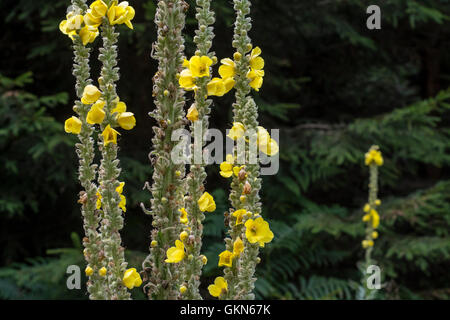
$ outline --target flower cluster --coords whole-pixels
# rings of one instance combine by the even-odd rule
[[[169,248],[166,252],[167,257],[165,260],[166,263],[179,263],[184,259],[186,255],[186,251],[185,244],[189,237],[188,231],[184,231],[180,233],[179,240],[177,239],[175,242],[175,246]],[[198,208],[203,212],[212,212],[216,210],[216,204],[214,198],[208,192],[204,192],[198,200]],[[188,222],[188,213],[184,207],[179,209],[180,215],[180,222],[186,225]],[[206,264],[206,260],[202,263]],[[189,227],[187,230],[189,231]]]
[[[184,68],[180,74],[179,79],[179,86],[187,91],[193,91],[197,92],[198,88],[198,80],[204,77],[210,77],[210,68],[213,64],[213,60],[207,56],[192,56],[189,61],[185,59],[183,65]],[[207,96],[222,96],[229,92],[234,86],[235,82],[232,77],[213,77],[207,84]],[[188,110],[188,119],[193,116],[191,114],[197,111],[193,108],[190,112]],[[190,121],[195,121],[196,119]]]
[[[104,109],[106,102],[101,99],[102,93],[95,85],[87,85],[84,90],[81,102],[86,105],[91,105],[89,112],[87,113],[86,122],[92,125],[103,123],[106,116],[106,113]],[[116,98],[113,102],[115,107],[111,110],[111,115],[115,121],[115,123],[125,130],[131,130],[136,124],[136,120],[132,112],[127,112],[127,107],[125,103]],[[110,143],[117,144],[117,136],[121,134],[114,129],[113,129],[109,123],[104,129],[102,133],[105,147]],[[81,130],[81,120],[73,116],[65,121],[65,131],[69,133],[79,134]]]
[[[255,47],[247,57],[249,61],[249,67],[248,71],[246,75],[249,82],[250,87],[257,91],[262,87],[263,82],[263,78],[265,74],[263,69],[265,64],[264,60],[261,56],[262,51],[259,47]],[[238,51],[233,56],[234,60],[227,58],[221,60],[221,65],[219,68],[219,73],[223,79],[234,79],[236,72],[236,62],[241,60],[242,56]]]
[[[129,28],[133,29],[131,21],[135,15],[135,11],[125,0],[119,4],[114,0],[109,7],[103,0],[97,0],[92,3],[84,16],[79,14],[77,14],[72,11],[67,14],[65,20],[61,21],[59,28],[62,33],[67,35],[74,41],[75,36],[79,36],[84,46],[93,42],[99,34],[98,28],[102,23],[104,18],[107,17],[111,25],[120,24],[126,24]]]
[[[259,151],[269,156],[274,156],[279,152],[279,148],[277,142],[273,139],[271,137],[268,131],[263,126],[258,126],[256,134],[257,134],[256,141]],[[245,137],[246,141],[248,141],[248,137],[246,139],[247,131],[244,125],[240,122],[234,122],[232,128],[229,130],[228,137],[233,140],[237,140],[241,138]]]
[[[378,238],[378,232],[374,230],[379,227],[380,221],[380,217],[378,212],[377,211],[371,204],[367,203],[364,207],[363,211],[364,209],[365,214],[362,219],[362,221],[368,223],[371,228],[368,239],[363,240],[362,243],[363,248],[373,247],[374,243],[374,239]],[[378,198],[374,203],[376,207],[377,206],[381,205],[381,202]]]
[[[373,148],[370,150],[365,155],[365,164],[368,166],[374,164],[378,166],[382,166],[384,162],[381,152],[377,149],[379,148]]]
[[[118,205],[124,213],[125,211],[126,213],[126,197],[122,194],[125,183],[124,182],[120,182],[119,186],[115,189],[116,191],[119,195],[121,200]],[[101,209],[102,205],[102,197],[99,191],[98,190],[96,195],[97,197],[96,207],[97,209]]]

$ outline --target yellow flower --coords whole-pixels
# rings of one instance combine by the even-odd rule
[[[226,280],[222,277],[217,277],[215,280],[213,285],[209,285],[208,288],[208,290],[211,296],[215,297],[219,297],[223,294],[226,294],[228,289],[228,285]]]
[[[81,39],[84,46],[85,46],[89,43],[92,43],[96,38],[99,34],[98,28],[93,27],[91,26],[87,26],[87,25],[81,29],[79,33],[79,35]]]
[[[82,15],[74,15],[67,19],[67,22],[65,26],[66,32],[72,32],[70,31],[80,30],[82,25],[84,21],[84,19]]]
[[[86,277],[87,276],[91,276],[94,272],[94,270],[89,266],[87,266],[85,270]]]
[[[375,210],[371,210],[370,214],[372,219],[372,226],[375,230],[379,225],[380,221],[380,217],[377,211]]]
[[[103,267],[98,271],[100,272],[98,272],[101,277],[102,275],[102,277],[106,275],[107,271],[108,270],[104,267]]]
[[[235,82],[236,81],[231,78],[229,78],[223,79],[215,77],[207,84],[207,88],[208,96],[222,96],[229,92],[234,86]]]
[[[91,12],[93,16],[98,17],[102,17],[106,15],[108,8],[107,4],[104,1],[100,0],[95,0],[90,6]]]
[[[101,207],[101,201],[102,197],[99,191],[97,191],[96,196],[97,196],[96,205],[96,209],[100,209]]]
[[[372,238],[374,239],[378,238],[378,232],[377,231],[373,231],[371,235]]]
[[[210,75],[209,67],[212,65],[213,61],[207,56],[192,56],[189,62],[189,68],[194,78],[209,77]]]
[[[243,217],[247,214],[247,210],[245,209],[240,209],[235,211],[231,214],[236,218],[236,225],[238,225],[243,223]]]
[[[244,136],[245,134],[245,129],[244,125],[240,122],[234,122],[232,127],[229,132],[227,136],[233,140],[236,140]]]
[[[380,151],[375,149],[371,149],[370,151],[365,154],[365,164],[368,165],[375,164],[378,166],[382,166],[384,162],[382,155]]]
[[[372,247],[374,244],[373,240],[363,240],[362,243],[363,248],[365,248]]]
[[[226,161],[220,164],[220,171],[219,173],[222,177],[227,178],[231,177],[233,173],[233,165],[230,163]]]
[[[115,0],[112,4],[107,13],[108,18],[111,25],[121,24],[125,23],[130,29],[133,29],[133,26],[131,22],[135,15],[135,11],[133,7],[128,5],[128,1],[124,1],[117,5],[117,1]]]
[[[106,128],[103,130],[102,134],[104,142],[104,146],[106,146],[110,143],[118,144],[117,143],[117,137],[118,133],[119,135],[121,134],[114,129],[108,124]]]
[[[121,112],[117,117],[117,122],[121,128],[125,129],[126,130],[131,130],[136,124],[136,120],[133,113],[129,112]]]
[[[208,212],[212,212],[216,210],[216,206],[215,202],[213,198],[208,192],[204,192],[202,196],[198,199],[198,203],[199,209],[203,212],[207,211]]]
[[[375,204],[376,206],[380,206],[381,205],[381,201],[382,200],[379,199],[375,200]]]
[[[180,74],[179,83],[180,87],[188,91],[190,91],[196,89],[195,79],[194,78],[190,69],[184,69]]]
[[[123,283],[127,288],[131,290],[132,289],[135,287],[139,287],[142,283],[142,280],[139,273],[137,272],[135,268],[130,268],[125,271],[123,278]]]
[[[279,147],[277,143],[274,139],[270,138],[269,142],[266,144],[261,144],[259,145],[260,151],[269,156],[273,156],[277,154],[279,151]]]
[[[183,294],[187,291],[187,287],[183,285],[181,286],[180,287],[180,293]]]
[[[86,122],[92,125],[96,124],[100,124],[102,123],[104,119],[106,114],[104,110],[100,108],[93,105],[87,115]]]
[[[236,257],[240,255],[244,250],[244,244],[240,237],[238,237],[233,244],[233,256]]]
[[[74,37],[77,33],[78,32],[76,31],[80,29],[83,22],[83,16],[79,15],[75,15],[73,12],[69,12],[66,16],[67,20],[62,20],[59,26],[60,31],[64,34],[68,35],[73,41]]]
[[[234,61],[228,58],[226,58],[221,60],[222,65],[219,67],[219,71],[218,71],[221,77],[225,79],[228,78],[233,78],[235,75],[235,68],[236,66]]]
[[[120,182],[118,187],[116,187],[115,191],[120,194],[122,194],[123,193],[123,189],[125,184],[125,182]]]
[[[371,215],[367,214],[363,216],[362,220],[363,222],[367,222],[370,221],[370,216]]]
[[[167,259],[164,261],[167,263],[177,263],[184,259],[185,255],[184,245],[180,240],[176,240],[175,243],[175,247],[171,247],[167,250],[166,255],[167,253]]]
[[[188,214],[185,208],[184,207],[178,210],[181,214],[180,217],[180,221],[181,223],[186,224],[188,223]]]
[[[66,120],[64,128],[65,128],[65,132],[74,134],[78,134],[81,132],[81,128],[82,124],[81,120],[74,116]]]
[[[195,104],[191,104],[193,105],[188,109],[187,115],[186,117],[192,122],[197,121],[199,117],[199,114]]]
[[[243,165],[241,166],[234,166],[233,168],[233,172],[236,177],[240,176],[239,175],[239,172],[244,168],[246,167]]]
[[[270,136],[269,132],[264,127],[258,126],[257,129],[257,143],[260,150],[260,151],[269,156],[273,156],[279,152],[279,148],[277,142],[273,139]]]
[[[219,254],[219,259],[218,266],[224,266],[231,267],[232,265],[233,253],[227,250],[226,250]]]
[[[101,25],[102,21],[102,17],[100,16],[96,16],[92,10],[93,9],[89,9],[84,16],[84,23],[88,26],[95,28],[97,28]]]
[[[158,244],[159,243],[155,240],[152,240],[151,243],[151,247],[153,247],[153,248],[157,246]]]
[[[83,94],[81,100],[82,103],[87,105],[95,103],[101,96],[101,92],[96,86],[92,85],[87,85],[84,89]]]
[[[181,232],[179,237],[181,241],[185,241],[189,236],[189,235],[186,231],[182,231],[184,232]]]
[[[247,73],[247,77],[250,81],[249,85],[258,92],[261,87],[262,87],[263,82],[263,78],[265,74],[263,70],[256,70],[252,69]]]
[[[206,265],[208,261],[207,257],[204,255],[202,255],[201,258],[203,264]]]
[[[120,194],[120,197],[121,201],[120,201],[118,206],[119,206],[120,209],[124,212],[126,212],[126,197],[124,195]]]
[[[363,209],[364,212],[368,213],[370,210],[370,204],[367,203],[367,205],[366,203]]]
[[[259,217],[254,220],[252,219],[247,220],[245,224],[246,230],[245,234],[247,239],[250,243],[259,243],[260,247],[264,247],[265,243],[271,242],[274,236],[271,230],[270,230],[268,222],[261,217]]]
[[[120,114],[126,112],[127,108],[125,102],[119,100],[118,96],[115,101],[116,103],[116,107],[111,110],[111,114],[117,113]]]
[[[207,92],[208,96],[223,96],[225,91],[225,87],[223,82],[221,78],[218,78],[216,77],[212,79],[211,80],[207,85]]]
[[[260,56],[262,52],[260,48],[259,47],[255,47],[252,51],[250,57],[250,67],[254,70],[262,70],[264,67],[264,59],[261,57]]]

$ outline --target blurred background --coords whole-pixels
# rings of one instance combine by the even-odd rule
[[[361,276],[356,264],[365,257],[361,244],[365,227],[361,219],[368,192],[368,169],[364,164],[364,154],[373,143],[379,145],[386,163],[380,170],[381,225],[373,256],[382,269],[384,286],[378,299],[448,299],[450,295],[450,63],[450,0],[389,0],[379,1],[343,0],[254,0],[252,10],[253,28],[250,34],[254,44],[261,47],[266,64],[263,89],[254,96],[260,108],[260,122],[265,128],[280,128],[280,170],[277,175],[264,177],[262,194],[263,214],[270,222],[275,235],[274,241],[263,250],[257,271],[256,294],[259,299],[354,299]],[[83,235],[78,194],[80,187],[77,178],[76,136],[64,133],[63,121],[73,114],[74,86],[71,41],[57,29],[70,0],[2,0],[0,4],[1,37],[0,46],[0,293],[1,299],[88,299],[84,289],[71,291],[66,288],[66,266],[77,263],[84,270],[81,242]],[[149,203],[150,194],[141,188],[151,179],[152,170],[147,155],[151,148],[152,120],[147,114],[154,108],[151,79],[156,70],[156,62],[149,57],[156,32],[153,22],[156,0],[133,0],[129,2],[136,10],[135,31],[120,25],[119,64],[122,76],[117,88],[121,98],[136,115],[138,127],[121,136],[120,155],[128,207],[122,235],[130,266],[139,268],[148,251],[151,220],[139,207],[139,202]],[[207,187],[218,203],[217,212],[206,214],[204,252],[208,258],[202,281],[203,296],[208,297],[206,286],[222,271],[217,266],[218,255],[223,249],[223,212],[227,210],[229,181],[220,177],[217,166],[209,166]],[[231,40],[235,15],[230,0],[213,0],[216,16],[214,49],[219,59],[232,56]],[[214,101],[210,126],[224,130],[231,127],[233,93]],[[186,56],[194,53],[195,2],[191,0],[186,29]],[[366,7],[378,3],[382,12],[382,30],[366,29]],[[99,75],[98,37],[92,55],[93,79]],[[145,298],[138,288],[132,291],[135,298]]]

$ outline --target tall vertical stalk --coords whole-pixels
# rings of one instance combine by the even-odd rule
[[[97,188],[95,181],[97,169],[97,165],[92,163],[95,155],[94,144],[94,140],[92,136],[94,132],[94,127],[86,122],[86,116],[89,110],[90,105],[83,104],[80,100],[83,94],[84,88],[91,83],[89,62],[90,48],[84,46],[79,36],[75,36],[73,44],[74,54],[74,59],[73,74],[76,79],[76,90],[77,98],[74,109],[82,123],[81,130],[78,136],[80,143],[76,143],[76,151],[79,158],[79,180],[84,190],[80,192],[80,199],[79,201],[82,205],[81,210],[83,218],[83,226],[85,233],[83,240],[85,259],[89,268],[97,271],[104,266],[103,251],[103,246],[101,240],[101,236],[98,230],[101,218],[100,212],[96,210]],[[105,294],[106,284],[106,280],[96,272],[91,275],[87,284],[90,299],[97,300],[106,298]],[[72,11],[76,14],[82,15],[86,12],[87,6],[85,0],[72,0]]]
[[[187,263],[186,268],[187,290],[183,297],[185,299],[201,299],[199,292],[200,278],[204,264],[201,254],[203,226],[202,223],[205,218],[198,205],[198,201],[205,189],[204,182],[206,178],[205,164],[202,156],[202,163],[191,163],[186,181],[188,196],[186,200],[186,206],[189,217],[188,225],[192,239],[187,247],[188,254],[192,255],[192,259]],[[211,25],[215,22],[214,13],[210,10],[211,0],[197,0],[196,17],[198,21],[198,27],[194,41],[197,46],[197,55],[213,58],[214,53],[210,52],[214,35]],[[195,106],[198,112],[198,119],[190,125],[191,136],[195,135],[197,130],[201,130],[201,141],[195,140],[191,149],[192,155],[197,148],[195,143],[201,143],[200,149],[202,149],[206,143],[205,136],[209,126],[209,122],[208,118],[210,111],[211,100],[207,98],[207,85],[212,76],[200,78],[197,83],[198,88],[195,95]]]
[[[153,58],[158,60],[158,70],[153,79],[154,83],[153,90],[156,109],[149,114],[158,122],[153,129],[155,135],[152,140],[154,149],[149,155],[154,166],[151,206],[151,211],[144,210],[153,216],[152,224],[154,228],[151,233],[152,243],[149,256],[144,260],[143,267],[147,277],[143,278],[149,282],[145,286],[149,298],[158,299],[178,299],[180,295],[179,288],[184,276],[183,264],[170,264],[165,262],[166,251],[177,240],[181,230],[180,215],[178,211],[184,205],[184,184],[183,177],[185,169],[183,164],[175,164],[171,158],[171,152],[177,143],[171,140],[173,131],[184,127],[184,91],[178,87],[178,75],[181,70],[183,61],[184,41],[182,34],[185,23],[185,13],[189,6],[182,0],[160,0],[158,5],[155,17],[155,23],[157,27],[157,40],[153,46]]]

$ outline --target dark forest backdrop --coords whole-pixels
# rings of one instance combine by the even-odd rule
[[[386,0],[382,1],[340,0],[253,0],[253,29],[250,35],[254,44],[261,47],[266,61],[265,84],[256,99],[261,111],[260,122],[265,128],[281,128],[280,154],[281,168],[277,175],[263,178],[263,214],[270,222],[276,237],[262,254],[262,262],[257,270],[257,298],[294,299],[354,299],[360,276],[356,263],[364,258],[361,243],[364,232],[361,209],[367,200],[368,170],[364,165],[364,154],[373,143],[380,146],[386,162],[380,170],[381,225],[373,256],[382,267],[386,285],[378,299],[448,299],[450,295],[450,89],[450,0]],[[0,53],[0,298],[32,299],[87,298],[84,290],[67,291],[65,284],[67,265],[77,264],[84,268],[81,245],[82,225],[77,195],[80,189],[76,176],[77,162],[74,150],[75,136],[64,133],[63,121],[70,116],[74,92],[71,41],[57,30],[70,0],[2,0],[0,4],[1,37]],[[153,23],[155,0],[134,0],[129,3],[136,8],[135,31],[121,28],[119,51],[121,75],[119,93],[137,119],[137,127],[122,137],[120,156],[128,201],[125,227],[122,233],[130,264],[139,268],[148,248],[151,220],[140,210],[139,203],[149,201],[149,193],[141,189],[152,172],[147,155],[151,148],[152,122],[148,114],[153,108],[151,79],[157,69],[149,55],[156,33]],[[212,190],[218,204],[216,212],[206,216],[204,250],[209,262],[204,271],[204,288],[218,274],[217,255],[223,246],[223,213],[227,208],[227,181],[218,175],[218,166],[209,166],[207,188]],[[234,15],[230,0],[213,0],[216,16],[214,49],[220,59],[233,54],[231,43]],[[224,130],[230,127],[233,94],[214,103],[210,126]],[[366,28],[366,7],[377,3],[382,9],[382,29],[371,31]],[[188,1],[191,5],[186,29],[187,55],[193,55],[194,1]],[[99,71],[96,50],[93,55],[94,75]],[[136,288],[134,297],[142,297]]]

